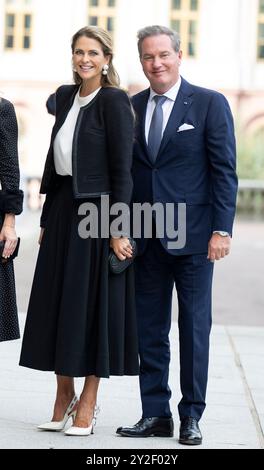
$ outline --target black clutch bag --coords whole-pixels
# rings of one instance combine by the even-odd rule
[[[2,257],[5,243],[5,241],[0,241],[0,258],[2,263],[4,263],[8,262],[12,260],[16,257],[17,257],[19,249],[20,242],[20,238],[18,236],[17,244],[15,249],[11,256],[8,258],[4,258]]]
[[[126,258],[125,260],[121,260],[117,257],[112,249],[110,251],[108,260],[109,262],[109,267],[111,272],[115,274],[118,274],[122,272],[129,266],[132,264],[137,254],[137,246],[135,240],[131,238],[128,238],[132,248],[133,253],[131,258]]]

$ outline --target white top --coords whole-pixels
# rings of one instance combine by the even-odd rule
[[[72,145],[74,132],[80,108],[88,104],[96,95],[99,91],[101,87],[90,94],[84,97],[80,97],[80,88],[77,92],[72,106],[69,112],[65,121],[55,137],[53,148],[54,152],[54,161],[56,173],[60,175],[72,175]]]
[[[181,83],[181,76],[178,80],[166,93],[160,96],[166,96],[168,99],[164,102],[162,106],[163,114],[163,121],[162,136],[166,127],[173,107],[176,100]],[[145,127],[145,131],[146,141],[148,144],[148,137],[150,125],[152,117],[156,104],[153,98],[158,94],[150,87],[150,94],[147,106],[146,114]]]

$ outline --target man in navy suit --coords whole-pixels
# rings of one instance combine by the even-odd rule
[[[180,383],[182,395],[178,408],[181,423],[179,440],[181,444],[197,445],[203,441],[198,423],[206,406],[205,402],[208,372],[209,338],[211,326],[211,293],[214,261],[223,258],[229,253],[235,209],[237,186],[237,178],[235,170],[235,144],[233,120],[227,100],[221,93],[191,85],[179,75],[182,53],[178,34],[165,27],[151,26],[138,31],[138,47],[143,70],[150,83],[150,88],[134,96],[132,101],[136,114],[136,133],[133,168],[134,186],[134,202],[143,203],[175,203],[175,220],[178,213],[177,203],[186,203],[186,244],[180,248],[169,248],[167,233],[160,238],[138,239],[139,255],[136,260],[136,295],[139,335],[140,369],[140,385],[143,415],[135,426],[118,428],[117,433],[126,437],[173,436],[173,422],[169,403],[171,392],[168,383],[170,352],[168,336],[171,324],[171,308],[173,285],[177,291],[179,313]],[[156,223],[156,235],[160,229]]]

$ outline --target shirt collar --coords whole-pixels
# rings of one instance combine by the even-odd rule
[[[175,102],[177,97],[178,92],[181,84],[181,77],[179,77],[178,81],[165,93],[161,96],[165,96],[169,99]],[[150,90],[149,102],[151,102],[153,99],[157,94],[151,87]]]

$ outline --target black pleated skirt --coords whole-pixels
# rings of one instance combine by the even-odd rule
[[[108,377],[112,375],[137,375],[139,370],[138,363],[138,352],[133,265],[119,275],[111,274],[108,269],[109,239],[99,238],[81,238],[78,233],[78,225],[83,217],[78,215],[79,204],[86,201],[73,199],[72,178],[67,176],[61,178],[61,184],[54,197],[49,213],[38,257],[29,304],[21,352],[20,365],[40,370],[55,371],[56,374],[74,377],[81,377],[92,375],[99,377]],[[89,200],[96,205],[100,219],[101,198]]]

